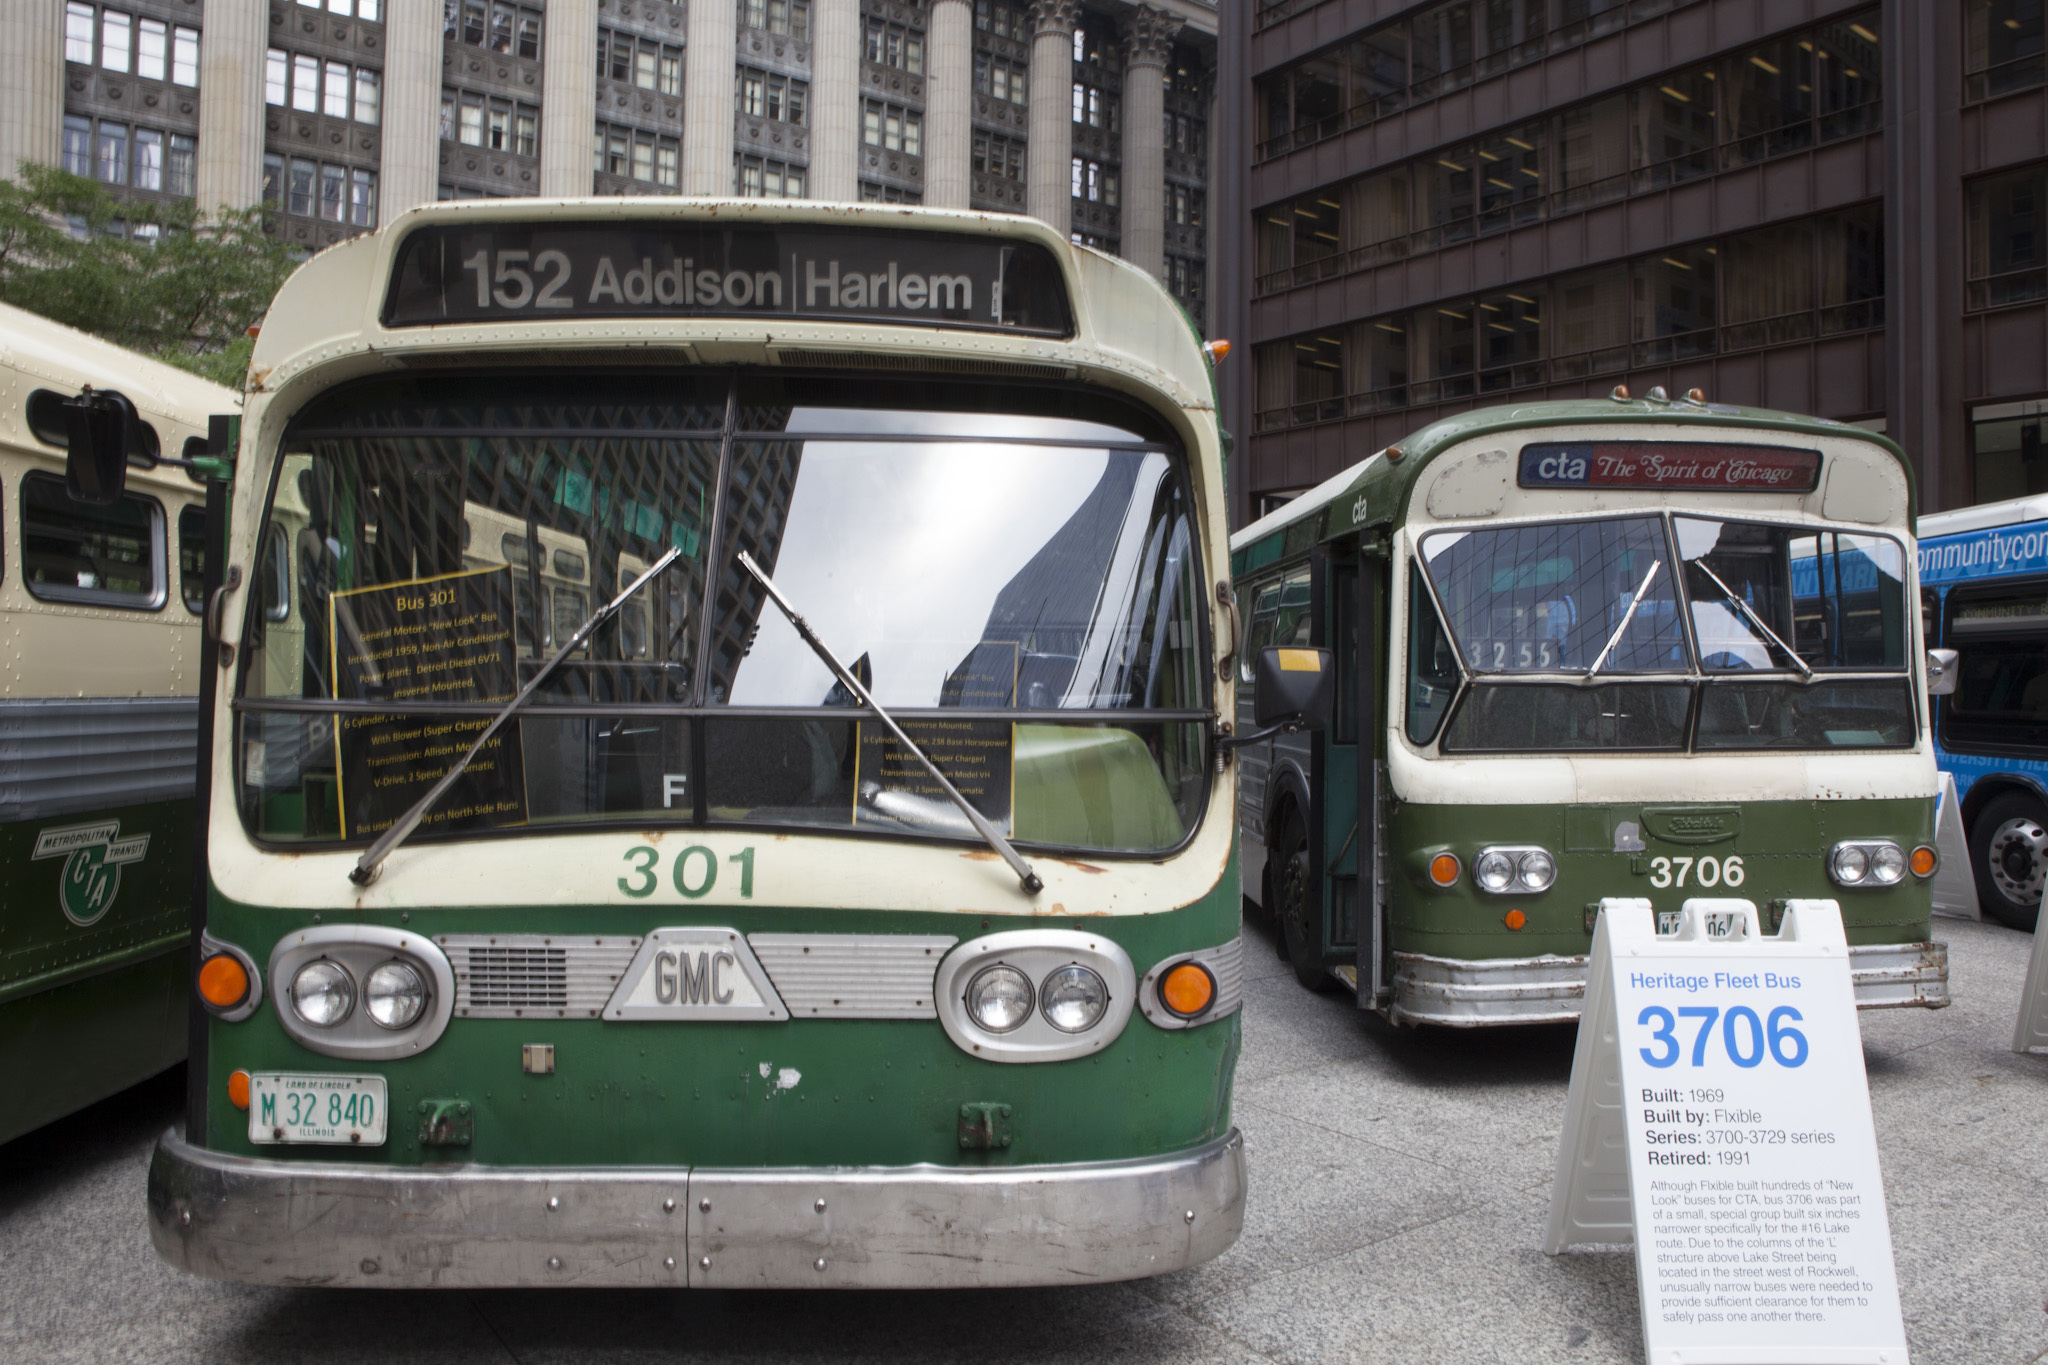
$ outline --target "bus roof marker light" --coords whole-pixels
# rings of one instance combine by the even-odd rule
[[[1616,384],[1609,394],[1611,401],[1620,402],[1626,402],[1631,400],[1631,393],[1626,384]]]
[[[873,696],[864,683],[836,657],[748,552],[738,552],[738,563],[757,580],[804,641],[836,677],[865,706],[874,711],[904,750],[914,756],[990,847],[1011,867],[1026,894],[1037,895],[1045,884],[1032,867],[979,810],[975,808]],[[672,551],[657,569],[676,557]]]

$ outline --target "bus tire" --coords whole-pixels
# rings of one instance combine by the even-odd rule
[[[1993,798],[1979,814],[1971,829],[1970,850],[1972,867],[1983,912],[2009,927],[2032,933],[2039,917],[2044,883],[2048,883],[2048,813],[2038,798],[2023,792],[2009,792]]]
[[[1277,936],[1299,984],[1318,992],[1328,985],[1328,974],[1320,964],[1320,910],[1313,902],[1313,878],[1306,831],[1298,814],[1290,812],[1283,824],[1281,834],[1268,859],[1274,893],[1272,910],[1279,932]]]

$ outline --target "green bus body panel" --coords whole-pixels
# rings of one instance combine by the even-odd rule
[[[1653,423],[1726,432],[1762,431],[1795,438],[1827,438],[1863,441],[1885,452],[1897,462],[1907,481],[1907,525],[1917,516],[1917,480],[1912,463],[1895,443],[1866,429],[1787,412],[1726,406],[1701,410],[1678,404],[1590,399],[1530,403],[1477,409],[1431,423],[1397,443],[1405,455],[1399,462],[1377,461],[1326,503],[1301,511],[1309,526],[1288,520],[1253,547],[1243,562],[1233,561],[1233,573],[1245,573],[1281,558],[1282,539],[1289,553],[1297,550],[1297,535],[1320,541],[1346,536],[1368,525],[1403,524],[1417,479],[1430,462],[1453,446],[1472,439],[1546,427]],[[1274,547],[1262,559],[1261,554],[1270,540]],[[1363,517],[1356,515],[1363,494]]]
[[[7,1079],[8,1100],[0,1109],[0,1142],[87,1106],[178,1063],[186,1054],[192,802],[173,800],[0,824],[0,868],[6,868],[6,895],[0,899],[0,1075]],[[42,831],[118,822],[120,837],[151,836],[142,860],[123,866],[107,907],[82,926],[65,915],[63,880],[69,856],[32,857]]]
[[[1591,950],[1588,910],[1604,897],[1647,897],[1658,911],[1677,911],[1689,897],[1735,897],[1763,906],[1772,900],[1806,898],[1837,900],[1851,946],[1924,942],[1930,937],[1931,886],[1911,877],[1890,889],[1843,888],[1830,881],[1822,860],[1839,839],[1890,838],[1906,848],[1933,842],[1934,803],[1925,797],[1844,801],[1765,801],[1626,803],[1580,806],[1540,805],[1436,806],[1402,803],[1389,815],[1387,862],[1389,938],[1393,950],[1461,959],[1522,958],[1544,954],[1583,955]],[[1496,844],[1538,844],[1557,853],[1558,877],[1550,891],[1535,895],[1490,895],[1472,885],[1472,861],[1481,848]],[[1713,813],[1735,836],[1701,844],[1662,839],[1652,827],[1659,811]],[[1694,871],[1701,856],[1723,859],[1740,855],[1745,876],[1740,887],[1699,886]],[[1440,891],[1427,880],[1427,857],[1447,847],[1458,856],[1465,870],[1454,887]],[[1695,858],[1684,886],[1652,887],[1654,858]],[[1613,852],[1613,825],[1636,822],[1646,849],[1640,853]],[[1524,911],[1529,921],[1520,931],[1507,930],[1503,918],[1511,908]]]
[[[1229,1131],[1232,1075],[1240,1044],[1240,1015],[1181,1031],[1161,1030],[1134,1011],[1122,1034],[1099,1054],[1064,1062],[1005,1064],[974,1058],[951,1043],[938,1020],[795,1020],[784,1023],[635,1022],[453,1019],[439,1041],[416,1058],[362,1063],[318,1055],[294,1043],[278,1023],[275,984],[256,1014],[240,1024],[211,1020],[207,1084],[210,1149],[277,1159],[411,1165],[455,1162],[580,1167],[705,1165],[749,1167],[931,1164],[976,1167],[1111,1160],[1185,1150]],[[1140,975],[1165,956],[1228,942],[1240,932],[1239,880],[1234,856],[1223,877],[1196,903],[1156,914],[1055,919],[761,906],[552,906],[413,910],[403,927],[425,935],[486,932],[640,936],[658,927],[708,923],[753,932],[980,935],[1027,928],[1070,928],[1102,935],[1124,946]],[[376,1149],[251,1144],[246,1113],[227,1101],[227,1077],[235,1070],[384,1075],[390,1088],[388,1142]],[[208,928],[264,963],[278,938],[315,920],[309,914],[231,903],[215,894]],[[422,1148],[417,1134],[421,1100],[460,1098],[474,1105],[474,1141],[470,1147]],[[1010,1105],[1014,1138],[1008,1149],[965,1151],[958,1142],[959,1107],[974,1101]],[[520,1048],[535,1042],[555,1046],[555,1074],[524,1074]],[[335,912],[327,920],[398,927],[399,916]],[[801,1074],[792,1088],[775,1084],[785,1068]]]

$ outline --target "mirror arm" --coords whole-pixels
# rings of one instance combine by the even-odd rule
[[[1231,734],[1229,725],[1221,726],[1214,732],[1212,741],[1220,751],[1229,751],[1272,738],[1278,735],[1299,733],[1310,728],[1304,716],[1296,715],[1278,723],[1240,736]]]

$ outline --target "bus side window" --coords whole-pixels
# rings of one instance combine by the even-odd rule
[[[178,517],[179,588],[181,600],[187,611],[197,616],[204,610],[204,553],[205,511],[201,505],[188,505],[180,509]]]
[[[1939,643],[1940,624],[1939,619],[1939,597],[1938,590],[1930,588],[1922,588],[1920,594],[1923,626],[1924,646],[1928,648],[1936,647]]]
[[[1255,662],[1261,649],[1274,643],[1274,629],[1281,589],[1279,584],[1271,584],[1260,589],[1254,600],[1251,615],[1251,622],[1240,658],[1240,682],[1251,685],[1255,677]]]
[[[1437,736],[1461,678],[1456,658],[1432,598],[1423,587],[1420,566],[1412,562],[1409,567],[1410,589],[1409,619],[1410,629],[1409,685],[1406,712],[1406,734],[1416,745],[1427,745]]]
[[[1305,566],[1288,576],[1280,586],[1278,615],[1271,643],[1281,646],[1305,646],[1311,644],[1313,623],[1310,610],[1311,596],[1310,570]]]

